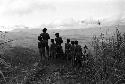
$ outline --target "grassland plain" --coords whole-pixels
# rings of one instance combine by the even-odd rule
[[[54,35],[55,32],[59,32],[65,42],[67,38],[71,38],[71,40],[78,40],[81,46],[84,47],[85,43],[88,46],[90,50],[93,50],[95,56],[89,56],[92,58],[89,58],[86,68],[82,68],[78,70],[76,68],[72,68],[69,64],[64,61],[58,60],[48,62],[48,66],[45,67],[37,66],[38,64],[37,63],[40,59],[37,46],[37,36],[41,33],[40,29],[36,29],[20,30],[13,31],[6,34],[6,38],[9,39],[7,40],[12,39],[13,41],[0,46],[1,48],[1,58],[3,58],[6,62],[11,64],[11,68],[9,68],[10,74],[10,79],[7,80],[7,84],[17,84],[17,82],[24,84],[74,84],[113,84],[120,79],[123,80],[124,78],[124,53],[125,52],[121,51],[123,53],[118,53],[119,51],[118,50],[112,42],[113,42],[113,40],[112,40],[110,45],[106,44],[106,48],[104,50],[102,43],[97,41],[100,39],[100,33],[104,33],[105,33],[107,29],[110,29],[107,36],[104,38],[108,38],[116,31],[114,27],[109,28],[109,27],[108,27],[101,29],[104,32],[100,32],[100,30],[100,28],[82,29],[74,29],[62,30],[58,29],[48,30],[48,32],[52,38],[56,37]],[[117,33],[114,35],[119,38],[120,37],[122,37],[122,42],[124,37],[122,34]],[[119,30],[122,33],[125,31],[124,26],[122,25]],[[116,58],[118,56],[122,57],[122,62],[117,61],[121,59]],[[93,41],[96,45],[92,47],[92,43]],[[114,41],[116,41],[116,43],[120,42],[114,38]],[[7,68],[3,68],[2,72],[3,71],[6,71]],[[0,84],[1,83],[5,84],[5,82],[1,80]],[[96,39],[92,36],[96,34]],[[124,50],[123,46],[121,50]],[[1,42],[3,41],[5,40],[1,40]],[[112,46],[111,47],[111,48],[108,47]]]

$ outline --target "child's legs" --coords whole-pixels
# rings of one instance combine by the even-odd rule
[[[43,53],[42,48],[39,48],[39,51],[41,59],[40,61],[44,60],[43,59]]]
[[[46,44],[46,49],[47,55],[49,58],[49,48],[48,44]]]
[[[46,47],[42,48],[42,56],[45,60],[46,59],[45,52],[45,48]]]

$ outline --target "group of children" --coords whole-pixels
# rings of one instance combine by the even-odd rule
[[[82,49],[80,45],[79,46],[78,41],[71,41],[71,45],[70,43],[70,39],[67,39],[67,43],[65,43],[65,54],[68,62],[69,61],[70,61],[72,65],[76,65],[81,62],[82,54]]]
[[[65,43],[65,49],[63,53],[62,47],[60,44],[60,48],[58,48],[58,44],[57,46],[54,40],[55,39],[51,39],[50,52],[50,59],[57,59],[58,57],[61,58],[65,59],[68,63],[69,61],[72,66],[76,66],[80,64],[81,66],[81,60],[82,60],[84,55],[86,55],[86,50],[88,49],[86,45],[85,44],[84,51],[83,53],[82,48],[78,43],[78,41],[70,41],[70,39],[67,39],[67,43]],[[62,52],[60,52],[61,49]]]
[[[50,59],[48,60],[59,59],[64,59],[68,62],[70,62],[73,66],[76,65],[81,64],[81,59],[84,59],[85,58],[87,49],[88,49],[86,45],[85,44],[84,51],[83,53],[81,46],[78,44],[78,41],[70,41],[70,39],[67,39],[67,43],[65,43],[65,50],[63,51],[61,43],[62,45],[63,41],[61,37],[60,38],[59,33],[57,33],[55,34],[56,38],[55,39],[51,39],[51,43],[49,48],[48,41],[49,38],[50,40],[50,37],[48,33],[46,33],[47,29],[45,27],[43,30],[43,33],[40,34],[40,36],[38,36],[38,41],[39,39],[38,46],[41,57],[41,61],[45,59],[45,60]],[[47,52],[47,54],[44,53]]]

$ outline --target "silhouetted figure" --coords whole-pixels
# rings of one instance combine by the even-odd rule
[[[70,39],[67,39],[67,43],[65,43],[65,54],[67,62],[69,60],[71,60],[70,50],[71,48]]]
[[[56,38],[55,37],[56,45],[57,45],[56,52],[58,57],[57,58],[62,56],[63,54],[62,46],[61,45],[63,42],[62,38],[58,35],[60,34],[58,33],[55,34]]]
[[[74,41],[71,41],[71,43],[70,54],[72,57],[71,62],[72,66],[74,66],[75,60],[75,48]]]
[[[56,38],[55,37],[56,44],[61,46],[61,45],[63,42],[62,38],[59,36],[59,33],[57,33],[55,34]]]
[[[46,33],[47,29],[45,28],[44,27],[43,31],[44,32],[39,35],[43,38],[43,41],[45,45],[45,49],[47,52],[48,57],[49,55],[49,48],[48,43],[48,39],[50,39],[50,37],[48,33]],[[45,53],[45,52],[44,51],[44,53]]]
[[[51,59],[55,59],[56,57],[56,45],[54,41],[54,39],[51,39],[50,52],[50,57]]]
[[[45,52],[44,54],[45,50],[45,45],[43,41],[43,38],[40,36],[38,36],[38,40],[39,40],[38,44],[39,52],[41,57],[41,61],[45,59],[46,59]]]
[[[80,45],[78,45],[78,41],[75,41],[75,56],[76,60],[75,61],[76,65],[81,66],[81,62],[82,54],[82,49]]]

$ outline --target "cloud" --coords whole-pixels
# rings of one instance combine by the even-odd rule
[[[117,0],[116,4],[114,5],[118,8],[116,9],[117,11],[117,15],[116,16],[118,17],[112,17],[116,19],[115,20],[114,19],[115,23],[119,24],[122,18],[124,17],[125,13],[125,4],[124,6],[125,2],[124,0],[118,0],[120,1]]]
[[[41,2],[38,0],[34,1],[28,0],[12,0],[10,3],[8,0],[8,3],[4,11],[4,14],[7,15],[17,15],[21,16],[29,14],[36,12],[52,11],[53,11],[57,10],[55,9],[57,8],[49,3]]]
[[[91,17],[96,19],[103,18],[108,18],[109,20],[119,22],[120,19],[122,15],[125,15],[125,11],[124,0],[0,0],[0,25],[14,25],[21,24],[31,26],[37,25],[54,23],[55,24],[68,24],[66,23],[72,24],[76,24],[71,20],[64,20],[65,19],[70,18],[70,17],[75,19],[76,20],[87,19],[91,18]],[[63,19],[64,21],[63,23]]]

